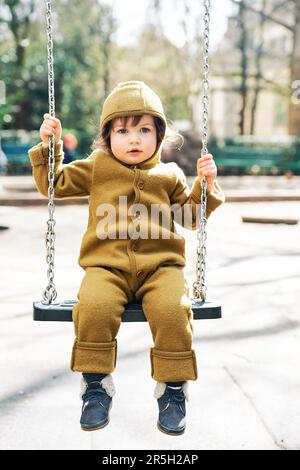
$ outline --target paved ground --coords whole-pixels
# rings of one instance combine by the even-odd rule
[[[300,403],[299,399],[300,325],[298,299],[300,270],[299,226],[243,224],[240,215],[254,215],[299,217],[300,202],[270,202],[265,203],[227,203],[210,218],[207,261],[208,265],[207,280],[209,297],[221,299],[223,307],[223,320],[195,321],[194,347],[198,360],[199,380],[190,383],[191,400],[188,405],[186,433],[178,438],[164,435],[156,429],[157,404],[153,396],[154,382],[150,375],[149,350],[153,342],[147,324],[122,324],[118,337],[118,361],[114,376],[117,391],[112,409],[110,425],[103,430],[89,433],[80,430],[79,374],[68,369],[73,341],[73,325],[68,323],[45,323],[32,321],[32,301],[40,299],[46,283],[44,240],[47,216],[45,207],[0,207],[0,225],[10,225],[10,230],[0,231],[1,325],[0,367],[2,379],[0,391],[0,449],[279,449],[300,449]],[[56,273],[55,279],[60,299],[75,298],[84,272],[77,264],[80,242],[86,226],[88,209],[86,205],[59,206],[55,212],[57,223]],[[195,232],[182,231],[187,241],[187,274],[191,286],[194,278]]]

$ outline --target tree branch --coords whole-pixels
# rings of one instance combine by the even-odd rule
[[[259,11],[257,10],[253,7],[245,3],[244,4],[246,9],[259,15],[265,19],[273,22],[287,29],[292,32],[294,32],[294,28],[292,25],[285,23],[282,21],[269,14],[264,13],[263,11]],[[231,0],[235,5],[239,6],[241,2],[237,0]]]

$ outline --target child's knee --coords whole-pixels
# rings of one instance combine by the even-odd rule
[[[113,303],[104,305],[106,304],[83,303],[80,301],[77,305],[73,307],[73,319],[76,336],[81,340],[89,341],[93,342],[112,341],[118,333],[121,321],[121,315],[119,311],[116,311],[116,307]]]

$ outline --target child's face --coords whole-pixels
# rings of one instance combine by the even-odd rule
[[[153,116],[145,114],[142,117],[139,123],[134,128],[132,125],[132,117],[128,120],[126,128],[123,127],[120,118],[113,119],[110,135],[111,149],[115,157],[125,163],[134,165],[142,162],[150,158],[155,152],[157,144],[157,134]],[[133,149],[138,149],[140,152],[132,152]]]

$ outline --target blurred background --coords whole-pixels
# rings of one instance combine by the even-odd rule
[[[54,69],[55,73],[56,114],[62,121],[64,134],[73,134],[78,141],[70,158],[83,158],[89,153],[92,140],[97,134],[102,103],[109,92],[118,82],[135,79],[144,80],[161,96],[168,118],[185,138],[185,144],[181,150],[167,148],[164,153],[164,161],[175,160],[188,175],[195,175],[195,161],[199,157],[202,122],[202,55],[203,33],[202,3],[191,0],[133,0],[126,2],[119,0],[55,0],[53,4]],[[300,173],[300,20],[300,0],[220,0],[211,4],[210,53],[210,150],[215,157],[220,175],[234,174],[291,175]],[[0,0],[0,13],[1,19],[0,70],[1,174],[24,174],[32,172],[26,150],[40,141],[38,132],[44,113],[48,111],[46,24],[43,0]]]

